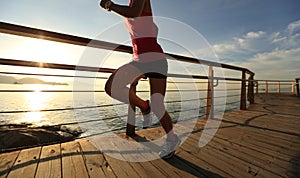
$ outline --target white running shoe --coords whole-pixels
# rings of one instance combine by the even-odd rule
[[[174,155],[176,148],[180,145],[181,141],[176,134],[176,139],[175,141],[171,141],[167,139],[166,143],[162,146],[162,150],[159,152],[159,156],[164,159],[166,159],[170,158]]]

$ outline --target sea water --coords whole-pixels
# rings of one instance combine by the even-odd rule
[[[13,124],[31,124],[35,126],[52,125],[66,124],[71,127],[80,128],[83,132],[80,137],[97,135],[106,133],[112,130],[119,132],[124,132],[125,130],[128,110],[128,106],[112,99],[105,93],[101,87],[96,89],[96,92],[72,92],[72,90],[77,90],[70,86],[29,85],[4,84],[0,84],[0,90],[14,90],[14,92],[0,92],[0,125]],[[170,91],[166,93],[165,102],[166,108],[175,122],[181,112],[187,112],[194,109],[196,104],[199,111],[196,113],[204,118],[206,107],[206,91],[202,90],[197,91],[198,98],[195,99],[195,92],[191,91],[180,92],[169,86]],[[229,112],[238,109],[239,105],[239,91],[233,90],[224,93],[231,96],[226,98],[227,103],[225,112]],[[137,93],[142,99],[149,99],[149,93],[146,89],[141,89],[142,92]],[[142,126],[140,111],[137,109],[136,124],[138,128]],[[30,92],[15,92],[15,90],[33,90]],[[153,116],[154,126],[158,125],[158,120]],[[194,118],[198,115],[188,115],[187,118]],[[42,90],[58,91],[60,92],[42,92]],[[179,101],[186,100],[183,102]]]

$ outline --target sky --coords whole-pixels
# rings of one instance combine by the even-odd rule
[[[254,72],[256,79],[283,79],[292,80],[300,76],[300,0],[191,0],[187,1],[177,0],[152,0],[152,9],[155,16],[173,19],[200,34],[209,47],[215,52],[218,62],[244,67]],[[89,0],[16,0],[0,0],[0,15],[1,21],[36,28],[95,39],[101,34],[117,24],[121,24],[123,19],[117,15],[99,8],[99,1]],[[10,35],[0,34],[0,58],[14,58],[22,60],[41,60],[45,62],[76,64],[86,49],[74,46],[17,37]],[[122,32],[116,32],[116,28],[107,35],[100,35],[104,41],[117,42],[128,44],[129,36],[124,36],[123,26],[116,25]],[[189,55],[170,44],[162,42],[163,49],[167,52],[176,53],[183,55]],[[176,28],[172,30],[170,39],[174,38],[185,37],[189,35]],[[206,56],[200,49],[192,49],[200,59],[217,60]],[[116,3],[127,4],[129,0],[115,0]],[[197,47],[202,45],[195,44],[190,40],[191,46]],[[108,65],[114,63],[110,61]],[[178,45],[187,45],[183,43]]]

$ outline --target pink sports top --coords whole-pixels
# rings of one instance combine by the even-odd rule
[[[133,51],[133,60],[139,62],[153,62],[159,60],[165,60],[166,58],[164,53],[161,47],[157,42],[158,27],[155,24],[153,20],[152,13],[153,12],[145,12],[143,11],[140,17],[132,18],[126,18],[125,21],[125,25],[130,35],[132,41]],[[129,5],[131,5],[132,1],[130,1]]]

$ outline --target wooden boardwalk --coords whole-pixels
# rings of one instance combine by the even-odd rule
[[[198,148],[198,141],[204,129],[205,121],[199,121],[194,129],[193,133],[189,137],[176,151],[176,156],[166,161],[161,159],[138,163],[121,161],[102,153],[98,150],[87,140],[82,139],[60,144],[32,148],[6,153],[0,154],[0,177],[47,177],[51,178],[60,177],[68,178],[103,177],[201,177],[300,177],[300,98],[290,94],[272,94],[264,95],[260,94],[256,96],[256,104],[252,106],[246,111],[237,111],[226,114],[223,119],[222,123],[216,134],[210,142],[203,148]],[[139,138],[155,139],[164,134],[161,128],[138,131]]]

